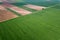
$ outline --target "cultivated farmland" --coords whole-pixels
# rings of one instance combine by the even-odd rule
[[[37,2],[37,0],[32,1],[34,0],[29,0],[27,1],[26,1],[22,3],[14,3],[8,4],[8,6],[3,4],[2,6],[4,7],[1,7],[0,5],[0,20],[3,20],[4,18],[5,21],[0,22],[0,40],[60,40],[60,4],[57,4],[58,2],[54,0],[54,2],[52,1],[46,2],[48,1],[42,1],[44,2],[40,1]],[[40,10],[36,10],[31,8],[25,7],[29,4],[32,4],[29,6],[34,5],[34,9],[36,5],[37,6],[42,7],[40,6],[44,7],[48,7],[46,9]],[[26,12],[27,11],[29,12],[28,16]],[[23,14],[24,12],[24,16]],[[10,19],[11,18],[13,19]],[[7,20],[8,19],[10,20]]]
[[[0,22],[6,21],[14,18],[18,17],[18,16],[11,12],[7,10],[2,6],[0,4]]]
[[[23,5],[26,7],[36,10],[41,10],[46,9],[46,7],[34,5],[29,4],[27,5]]]
[[[1,35],[1,40],[59,40],[60,38],[60,9],[56,8],[58,9],[54,8],[59,5],[57,5],[55,6],[41,11],[37,11],[37,12],[32,14],[20,17],[13,20],[8,21],[6,22],[0,23],[0,27],[2,28],[0,28],[1,32],[0,35],[1,33],[0,37]]]

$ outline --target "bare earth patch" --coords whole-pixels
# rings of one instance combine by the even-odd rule
[[[37,10],[41,10],[46,8],[47,7],[39,6],[29,4],[25,5],[24,6],[26,7]]]
[[[7,10],[2,6],[0,5],[0,10]]]
[[[6,10],[3,6],[0,6],[0,22],[6,21],[14,18],[18,17],[18,16],[11,12]]]
[[[13,5],[9,5],[8,8],[9,8],[14,11],[15,11],[20,14],[23,15],[31,14],[32,12],[26,10]]]

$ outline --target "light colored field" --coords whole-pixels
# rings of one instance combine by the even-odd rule
[[[25,5],[24,6],[26,7],[37,10],[41,10],[46,8],[47,7],[39,6],[29,4]]]
[[[23,15],[31,14],[32,12],[26,10],[15,6],[14,5],[11,5],[7,7],[9,8],[14,11],[15,11],[20,14]]]
[[[0,22],[6,21],[14,18],[18,17],[18,16],[9,11],[8,11],[2,6],[0,6]]]
[[[0,5],[0,10],[7,10],[5,8]]]

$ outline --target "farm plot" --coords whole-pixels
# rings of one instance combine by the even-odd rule
[[[7,10],[2,6],[0,6],[0,22],[6,21],[14,18],[18,17],[18,16],[11,12]]]
[[[46,8],[47,7],[39,6],[29,4],[25,5],[24,6],[26,7],[37,10],[41,10]]]
[[[13,5],[9,5],[11,6],[8,6],[8,8],[22,15],[25,15],[33,13],[31,12],[26,10]]]

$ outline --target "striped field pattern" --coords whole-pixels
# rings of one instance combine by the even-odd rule
[[[0,40],[60,40],[60,9],[56,8],[57,6],[60,7],[57,5],[54,7],[48,8],[44,10],[40,11],[38,11],[29,15],[18,17],[18,18],[7,21],[0,23]]]

